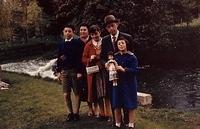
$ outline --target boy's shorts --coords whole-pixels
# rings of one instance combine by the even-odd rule
[[[77,73],[75,70],[62,70],[61,74],[62,78],[62,80],[63,92],[66,93],[71,92],[71,89],[73,89],[74,94],[77,95],[79,94],[79,90],[80,90],[78,86]]]

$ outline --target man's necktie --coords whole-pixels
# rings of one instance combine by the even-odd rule
[[[114,35],[112,38],[112,42],[114,53],[116,50],[116,46],[115,48],[116,43],[115,45],[116,37]]]

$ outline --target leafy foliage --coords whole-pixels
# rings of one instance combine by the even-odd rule
[[[2,1],[0,3],[0,18],[1,16],[0,21],[0,43],[1,41],[5,41],[9,40],[9,39],[11,36],[11,29],[7,26],[9,26],[9,21],[10,17],[9,14],[9,10],[6,8],[5,7]]]
[[[189,23],[192,19],[194,14],[192,14],[192,10],[193,10],[200,6],[198,0],[123,0],[125,1],[117,0],[103,0],[105,1],[97,0],[63,0],[59,1],[51,0],[37,0],[39,5],[42,7],[45,12],[56,19],[53,24],[55,29],[58,34],[61,30],[63,25],[67,23],[74,24],[78,29],[78,26],[81,22],[85,22],[91,24],[99,24],[103,29],[103,21],[104,17],[108,14],[113,14],[121,20],[121,24],[120,29],[133,35],[135,40],[141,48],[149,48],[156,47],[162,43],[166,46],[170,45],[170,39],[168,39],[168,34],[169,32],[167,28],[172,25],[183,22]],[[102,32],[105,34],[105,31]]]
[[[15,40],[20,41],[25,35],[25,34],[30,37],[40,35],[41,31],[43,31],[45,27],[48,23],[45,19],[41,9],[37,4],[36,0],[17,0],[13,1],[11,0],[7,0],[5,1],[1,1],[2,4],[0,4],[0,17],[1,15],[0,24],[0,40],[3,41],[11,41]]]

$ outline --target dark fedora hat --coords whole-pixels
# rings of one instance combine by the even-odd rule
[[[111,23],[118,23],[119,21],[120,20],[116,19],[114,15],[107,15],[106,17],[105,15],[104,22],[105,26]]]

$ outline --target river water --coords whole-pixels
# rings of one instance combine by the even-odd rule
[[[185,68],[181,69],[165,69],[151,68],[141,71],[139,74],[139,90],[145,92],[152,94],[153,98],[153,107],[158,108],[173,108],[183,110],[192,110],[200,112],[200,68],[189,69]]]
[[[172,69],[149,68],[140,71],[138,76],[139,88],[138,86],[139,91],[147,93],[150,93],[153,97],[153,107],[156,108],[173,108],[183,110],[195,111],[200,112],[200,68],[192,68]],[[54,76],[50,66],[54,63],[55,60],[28,60],[30,61],[25,61],[13,63],[5,64],[1,65],[3,70],[8,71],[27,74],[31,76],[38,76],[39,71],[40,72],[40,76],[43,78],[49,77],[48,78],[56,79],[56,77]]]

